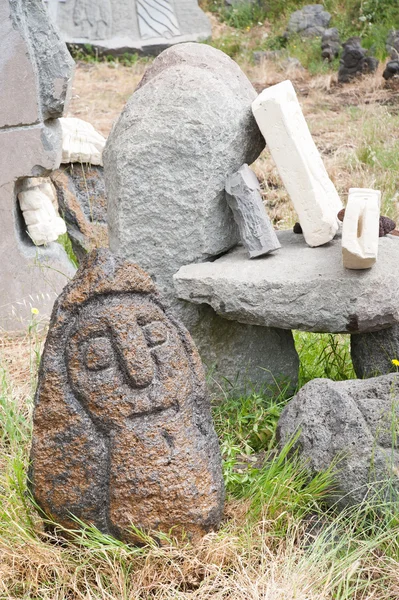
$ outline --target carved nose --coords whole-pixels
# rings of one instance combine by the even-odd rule
[[[154,363],[149,350],[146,340],[140,327],[135,327],[134,330],[124,331],[116,331],[116,340],[122,361],[123,369],[130,385],[134,388],[142,389],[148,386],[152,383],[154,376]]]

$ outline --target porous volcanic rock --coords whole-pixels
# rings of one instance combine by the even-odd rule
[[[341,48],[341,44],[339,34],[337,28],[332,28],[325,30],[322,36],[321,43],[322,58],[325,60],[331,61],[338,56]]]
[[[399,416],[399,375],[394,374],[366,380],[353,380],[336,382],[326,379],[316,379],[306,384],[285,408],[278,423],[277,434],[281,446],[286,443],[299,431],[299,436],[294,446],[312,474],[320,473],[334,464],[335,489],[329,492],[326,499],[329,504],[337,503],[341,508],[362,502],[365,497],[377,496],[381,500],[399,500],[399,452],[398,441],[392,433],[393,427]]]
[[[74,163],[52,172],[51,177],[56,189],[59,209],[66,223],[69,236],[71,240],[74,252],[79,260],[83,259],[87,253],[96,247],[108,247],[107,214],[107,204],[104,179],[103,167]]]
[[[376,71],[379,63],[377,59],[368,55],[366,49],[362,48],[360,38],[356,37],[351,37],[343,45],[343,51],[340,62],[340,66],[338,74],[338,83],[347,83],[351,81],[355,78],[363,74],[372,73]]]
[[[162,53],[147,70],[138,88],[129,100],[108,138],[103,156],[108,204],[108,220],[110,247],[112,251],[138,263],[151,274],[177,317],[182,320],[192,335],[204,362],[223,385],[228,381],[235,381],[239,373],[244,370],[240,351],[235,357],[228,353],[228,348],[247,348],[247,363],[258,365],[269,336],[269,354],[273,355],[274,333],[264,329],[262,342],[259,346],[250,329],[226,323],[206,307],[196,307],[179,301],[174,290],[173,276],[183,264],[200,262],[215,258],[239,243],[239,233],[226,199],[225,185],[227,176],[235,172],[245,163],[250,164],[258,157],[265,143],[252,114],[251,105],[257,94],[249,81],[237,64],[222,52],[206,45],[189,43],[176,45]],[[217,357],[207,334],[211,329],[218,338],[218,332],[228,332],[229,344],[219,344]],[[264,362],[265,358],[254,385],[273,381],[273,377]],[[291,333],[286,331],[285,338],[290,357],[296,355]],[[283,370],[288,362],[284,361],[279,371]]]
[[[322,4],[311,4],[303,7],[303,8],[292,13],[290,17],[285,36],[288,37],[294,34],[298,34],[302,36],[310,37],[321,36],[329,25],[331,20],[331,15],[324,8]]]
[[[392,60],[387,63],[383,73],[384,80],[388,80],[393,78],[397,78],[399,75],[399,60]]]
[[[397,371],[397,367],[392,363],[392,359],[399,360],[399,324],[392,327],[371,333],[354,335],[351,336],[351,355],[354,368],[357,376],[361,379],[386,374]]]
[[[392,60],[398,59],[399,57],[399,30],[391,30],[391,31],[388,36],[386,43],[386,49],[390,56]]]
[[[106,248],[92,252],[60,296],[55,305],[41,363],[35,403],[30,479],[34,497],[45,514],[66,527],[77,527],[71,515],[94,525],[101,531],[126,541],[135,542],[136,537],[130,528],[132,524],[146,531],[173,531],[178,535],[185,529],[194,538],[218,526],[222,514],[224,493],[218,442],[213,426],[201,362],[188,332],[163,306],[151,278],[138,266],[115,257]]]

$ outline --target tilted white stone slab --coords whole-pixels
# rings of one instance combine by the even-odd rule
[[[348,333],[375,331],[399,322],[399,277],[392,275],[398,272],[399,258],[399,238],[389,235],[379,239],[379,259],[374,268],[367,271],[346,270],[342,265],[341,240],[339,236],[327,245],[317,248],[307,246],[302,236],[289,231],[276,232],[283,248],[276,253],[250,261],[244,248],[238,247],[216,261],[182,266],[174,276],[175,289],[179,298],[198,304],[210,304],[217,313],[225,318],[249,324],[317,332]]]
[[[66,225],[63,219],[59,216],[56,208],[57,204],[57,200],[55,188],[48,178],[32,178],[28,177],[21,183],[21,190],[18,194],[18,198],[24,219],[27,226],[28,233],[34,244],[38,246],[45,245],[57,240],[60,235],[66,233]]]
[[[371,267],[375,264],[378,255],[379,237],[379,224],[381,197],[381,192],[376,190],[363,188],[350,188],[342,229],[342,254],[344,266],[349,269],[366,269]]]
[[[271,222],[267,214],[261,198],[259,182],[254,172],[250,169],[248,165],[244,164],[238,171],[227,177],[225,189],[227,193],[226,196],[227,201],[232,211],[240,232],[240,237],[248,251],[250,258],[254,258],[266,254],[273,252],[281,247]]]
[[[62,131],[62,163],[87,163],[93,165],[103,165],[102,159],[102,155],[106,140],[91,124],[78,118],[59,118]]]
[[[322,245],[333,239],[339,228],[337,213],[342,209],[342,203],[336,190],[327,173],[322,160],[312,138],[295,93],[294,87],[290,81],[285,81],[262,91],[252,104],[253,114],[265,139],[281,177],[294,205],[307,244],[314,247]]]

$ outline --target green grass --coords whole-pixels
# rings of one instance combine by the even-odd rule
[[[139,547],[130,546],[77,521],[75,530],[47,533],[26,489],[26,474],[31,434],[31,418],[37,368],[38,342],[34,323],[30,332],[32,379],[30,393],[21,398],[14,387],[5,363],[0,360],[0,599],[81,600],[150,600],[165,599],[238,600],[268,597],[284,600],[291,598],[302,600],[348,600],[364,598],[383,600],[394,598],[399,584],[399,529],[397,513],[379,498],[340,513],[324,506],[323,499],[333,480],[329,472],[310,478],[305,466],[292,451],[292,442],[278,453],[275,438],[276,424],[287,399],[284,392],[274,393],[270,390],[238,399],[228,397],[214,407],[214,418],[222,449],[228,502],[225,519],[219,531],[208,536],[198,546],[174,539],[173,531],[161,535],[161,546],[145,533],[135,530],[143,545]],[[347,337],[294,333],[301,360],[302,386],[308,378],[324,375],[343,380],[352,374]]]

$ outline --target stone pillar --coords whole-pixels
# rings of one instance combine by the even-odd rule
[[[35,247],[28,235],[17,200],[17,195],[24,177],[42,176],[59,166],[61,157],[61,130],[57,118],[62,115],[63,108],[68,99],[68,92],[73,70],[73,62],[65,46],[60,40],[49,22],[41,0],[0,0],[0,215],[2,230],[0,238],[0,276],[2,284],[0,288],[0,328],[11,330],[25,327],[30,317],[30,307],[38,308],[42,317],[50,314],[54,300],[75,270],[62,247],[54,242],[45,248]]]
[[[392,362],[393,359],[399,360],[399,324],[392,327],[375,332],[351,335],[351,355],[354,369],[358,378],[365,378],[377,376],[397,371],[397,367]]]
[[[238,231],[225,196],[226,177],[246,163],[251,164],[263,149],[264,142],[251,112],[251,104],[257,94],[240,68],[222,52],[205,45],[182,44],[173,47],[161,54],[147,71],[139,87],[130,99],[110,135],[103,155],[108,202],[108,224],[111,250],[137,263],[150,273],[177,317],[182,320],[193,336],[205,364],[209,367],[217,366],[216,376],[223,385],[225,376],[238,383],[237,389],[243,388],[249,374],[255,386],[273,382],[273,375],[296,378],[298,361],[290,331],[281,332],[276,343],[275,330],[251,327],[228,321],[218,316],[208,307],[194,305],[177,299],[172,277],[182,265],[210,260],[227,251],[239,242]],[[286,347],[284,359],[281,353],[282,339]]]

